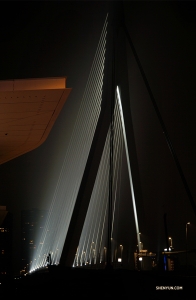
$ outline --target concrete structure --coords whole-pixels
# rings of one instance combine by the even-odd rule
[[[71,91],[71,89],[66,87],[66,77],[62,77],[58,78],[49,78],[23,79],[0,81],[0,165],[12,159],[36,148],[42,144],[46,139],[48,135]]]

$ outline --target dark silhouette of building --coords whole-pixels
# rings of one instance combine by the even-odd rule
[[[0,206],[0,276],[8,276],[12,275],[12,242],[13,222],[13,217],[11,213],[6,210],[6,206]]]
[[[34,208],[33,209],[23,210],[21,212],[21,272],[25,272],[24,273],[29,271],[29,266],[31,262],[37,248],[39,241],[39,237],[41,236],[44,226],[46,218],[47,212],[48,211],[41,210]]]

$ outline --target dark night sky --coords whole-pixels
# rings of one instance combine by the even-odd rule
[[[33,207],[47,209],[47,194],[53,193],[58,174],[74,123],[74,119],[80,103],[108,8],[109,2],[93,1],[64,1],[50,2],[1,2],[0,35],[0,80],[23,78],[68,76],[67,87],[74,88],[66,103],[47,140],[37,149],[0,166],[0,205],[6,205],[8,210],[14,214],[15,234],[15,242],[19,239],[19,229],[20,210]],[[196,3],[181,1],[124,1],[125,15],[128,29],[169,134],[194,199],[196,198],[195,180],[196,176],[196,137],[195,133],[196,123],[195,118],[196,98],[195,81],[196,59]],[[164,235],[163,214],[167,212],[168,232],[173,239],[174,248],[180,250],[185,248],[185,225],[187,221],[191,221],[190,232],[191,246],[195,248],[196,220],[173,159],[163,136],[162,130],[134,58],[127,44],[129,75],[130,101],[138,160],[140,179],[145,215],[145,227],[141,228],[144,244],[149,237],[149,250],[161,250],[165,246]],[[19,250],[15,249],[17,258]],[[15,7],[12,11],[9,6]]]
[[[128,5],[134,12],[129,19],[129,31],[155,99],[161,114],[190,189],[194,200],[196,196],[195,183],[195,150],[196,145],[195,134],[195,100],[196,96],[194,79],[196,62],[195,55],[195,36],[196,32],[195,21],[195,3],[175,2],[156,2],[148,2],[140,4],[133,3]],[[130,53],[130,97],[138,158],[144,204],[146,216],[146,222],[149,226],[149,234],[160,244],[164,237],[163,214],[167,212],[168,232],[173,238],[173,244],[176,249],[181,249],[185,247],[185,225],[187,221],[191,222],[190,232],[192,240],[192,247],[196,246],[192,239],[196,235],[195,226],[195,217],[175,164],[162,133],[161,127],[137,67]]]

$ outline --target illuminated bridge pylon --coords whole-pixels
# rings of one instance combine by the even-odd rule
[[[118,209],[125,186],[123,184],[125,172],[129,179],[129,194],[127,196],[132,204],[132,212],[129,217],[134,221],[134,230],[130,228],[130,240],[132,244],[129,250],[132,256],[136,246],[141,247],[139,229],[138,215],[136,202],[141,205],[141,197],[138,176],[137,161],[131,115],[129,97],[129,88],[124,35],[123,28],[118,25],[118,19],[115,14],[110,14],[107,27],[107,38],[105,59],[101,109],[94,136],[75,204],[61,257],[60,264],[67,266],[80,266],[103,263],[109,265],[118,259],[122,254],[123,250],[123,245],[119,243],[118,232]]]

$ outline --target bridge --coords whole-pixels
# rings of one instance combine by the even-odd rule
[[[164,131],[166,139],[184,184],[194,211],[195,211],[194,203],[165,127],[160,115],[144,73],[133,47],[123,19],[123,10],[119,7],[108,13],[105,20],[84,94],[81,103],[80,108],[68,149],[65,156],[54,193],[45,227],[42,235],[38,237],[38,247],[35,255],[32,259],[30,266],[30,272],[41,269],[47,266],[47,258],[50,253],[51,260],[49,264],[76,267],[98,266],[102,267],[121,266],[133,269],[134,265],[133,253],[143,250],[142,241],[140,233],[145,231],[145,227],[143,215],[143,207],[138,172],[137,160],[129,99],[128,78],[125,44],[126,40],[134,54],[159,119]],[[128,216],[128,227],[129,235],[127,239],[122,237],[126,227],[122,225],[125,219],[121,216]]]
[[[137,179],[133,174],[137,174],[137,162],[131,120],[131,113],[129,105],[129,93],[128,89],[124,39],[122,26],[115,24],[120,24],[119,16],[112,12],[106,16],[102,31],[93,62],[68,150],[65,157],[51,205],[45,227],[39,242],[36,256],[32,258],[31,271],[41,268],[47,264],[47,257],[50,252],[52,265],[61,264],[68,266],[101,265],[105,264],[109,265],[126,256],[125,260],[128,265],[129,250],[131,254],[136,246],[141,247],[140,235],[137,206],[141,201]],[[131,222],[135,229],[131,239],[135,241],[130,250],[130,245],[125,246],[120,240],[119,211],[124,197],[129,198],[128,208]],[[127,180],[128,187],[124,184]]]
[[[153,265],[156,260],[156,255],[148,245],[144,237],[146,229],[143,211],[143,202],[138,171],[138,164],[133,130],[130,92],[128,88],[127,51],[131,51],[133,55],[150,100],[160,123],[161,130],[181,178],[193,211],[195,212],[194,202],[174,149],[146,77],[123,18],[123,10],[117,6],[117,10],[111,11],[106,15],[101,36],[97,44],[97,49],[83,96],[73,132],[66,152],[53,195],[45,228],[41,236],[37,236],[37,249],[30,263],[27,276],[18,277],[8,282],[1,282],[0,289],[6,296],[13,294],[19,296],[29,295],[37,297],[49,295],[54,291],[67,296],[114,297],[132,296],[133,292],[140,296],[157,299],[168,297],[168,293],[163,289],[170,289],[172,300],[176,289],[179,299],[186,299],[191,290],[194,292],[195,276],[195,269],[187,274],[182,268],[180,272],[165,272],[167,264],[163,261],[160,270],[156,271]],[[167,247],[161,254],[170,261],[170,269],[172,269],[172,263],[171,258],[178,255],[191,256],[192,250],[186,250],[182,242],[182,249],[170,252]],[[135,269],[139,270],[145,260],[151,263],[147,267],[144,272],[136,272]],[[176,241],[169,240],[166,232],[165,244],[171,241],[170,248]],[[162,218],[160,211],[156,212],[157,218]],[[148,206],[152,205],[153,201],[148,198]],[[61,87],[63,94],[65,89],[64,83]],[[152,182],[151,191],[153,193],[154,182]],[[153,232],[150,239],[154,239]],[[179,204],[177,196],[175,201]],[[149,268],[152,272],[145,271]],[[179,216],[184,220],[185,216]]]

